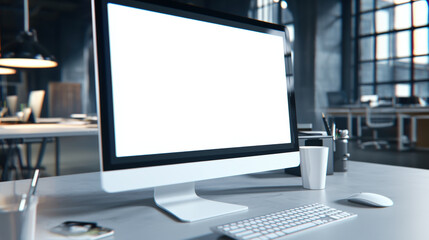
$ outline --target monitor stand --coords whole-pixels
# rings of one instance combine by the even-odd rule
[[[154,188],[154,199],[156,204],[161,208],[170,213],[182,221],[187,222],[191,222],[205,219],[231,213],[248,210],[248,206],[244,206],[226,203],[208,200],[200,197],[195,193],[195,182],[187,183],[164,186]]]

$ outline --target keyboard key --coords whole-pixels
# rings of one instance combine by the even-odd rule
[[[244,240],[251,239],[258,237],[262,235],[261,233],[254,233],[243,237]]]
[[[253,232],[249,230],[247,231],[245,231],[237,233],[236,236],[240,237],[252,234]]]
[[[298,231],[309,228],[315,226],[316,226],[316,224],[309,222],[311,223],[308,223],[296,226],[283,230],[284,233],[288,234]]]

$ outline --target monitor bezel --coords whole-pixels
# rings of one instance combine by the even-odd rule
[[[174,2],[145,0],[141,1],[131,0],[94,0],[93,3],[95,18],[95,30],[94,34],[96,43],[95,47],[97,63],[96,62],[97,83],[99,91],[98,98],[100,138],[101,140],[100,145],[102,161],[102,170],[107,171],[147,167],[216,160],[282,153],[295,152],[299,150],[297,130],[296,113],[294,96],[293,79],[290,51],[290,45],[285,26],[278,25],[200,8],[193,6]],[[230,26],[250,26],[254,29],[260,29],[260,31],[267,31],[272,30],[279,31],[283,31],[287,50],[285,53],[286,77],[288,97],[290,126],[291,132],[291,143],[277,144],[270,145],[208,150],[161,154],[157,154],[146,156],[116,157],[115,146],[112,87],[110,72],[110,57],[108,49],[109,43],[109,38],[102,36],[108,36],[107,15],[107,3],[114,3],[134,7],[157,11],[181,16],[185,15],[194,19],[208,21],[212,21]]]

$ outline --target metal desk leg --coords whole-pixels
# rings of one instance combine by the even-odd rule
[[[357,138],[358,144],[361,144],[362,131],[361,124],[361,116],[356,116],[356,123],[357,121],[356,125],[357,124],[356,128],[357,132]]]
[[[60,142],[59,137],[55,137],[54,139],[55,143],[55,170],[56,176],[59,176],[60,174]]]
[[[352,125],[352,114],[353,113],[349,112],[347,114],[347,127],[349,131],[349,136],[351,137],[353,136]]]
[[[27,143],[26,146],[26,155],[27,165],[27,169],[26,178],[30,178],[30,172],[32,168],[32,161],[31,163],[32,155],[32,147],[31,143]]]
[[[1,180],[3,181],[7,181],[9,178],[9,167],[11,160],[11,159],[13,156],[13,150],[12,145],[13,147],[13,142],[11,143],[8,142],[8,146],[9,146],[6,156],[6,158],[4,164],[4,168],[3,168]]]
[[[401,114],[397,114],[398,123],[397,130],[397,147],[398,151],[402,151],[407,149],[408,148],[404,146],[404,143],[402,137],[404,134],[404,118],[409,116],[407,115]]]
[[[15,166],[16,170],[16,174],[20,180],[21,179],[25,176],[24,175],[22,171],[23,169],[23,164],[21,152],[18,147],[18,144],[16,144],[14,149],[16,152],[16,154],[18,158],[18,166]]]
[[[39,169],[41,166],[41,161],[42,163],[44,153],[46,148],[47,138],[43,138],[39,152],[39,154],[36,166],[35,165],[35,169]]]
[[[411,142],[413,147],[415,147],[417,140],[417,120],[416,116],[412,116],[411,121]]]
[[[8,149],[4,163],[4,167],[2,173],[1,180],[4,181],[9,180],[11,167],[14,167],[16,172],[16,176],[18,179],[23,178],[22,170],[23,166],[21,153],[18,147],[19,141],[15,140],[11,139],[13,140],[7,141]],[[15,153],[18,159],[18,166],[15,165],[15,158],[14,160],[15,154],[14,156]]]

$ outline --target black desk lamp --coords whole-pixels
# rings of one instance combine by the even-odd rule
[[[56,67],[58,64],[53,56],[43,47],[38,43],[37,39],[37,35],[35,30],[30,31],[29,26],[29,13],[28,0],[24,0],[24,31],[18,34],[16,41],[9,44],[4,47],[2,56],[0,59],[0,65],[11,67],[22,68],[49,68]]]

